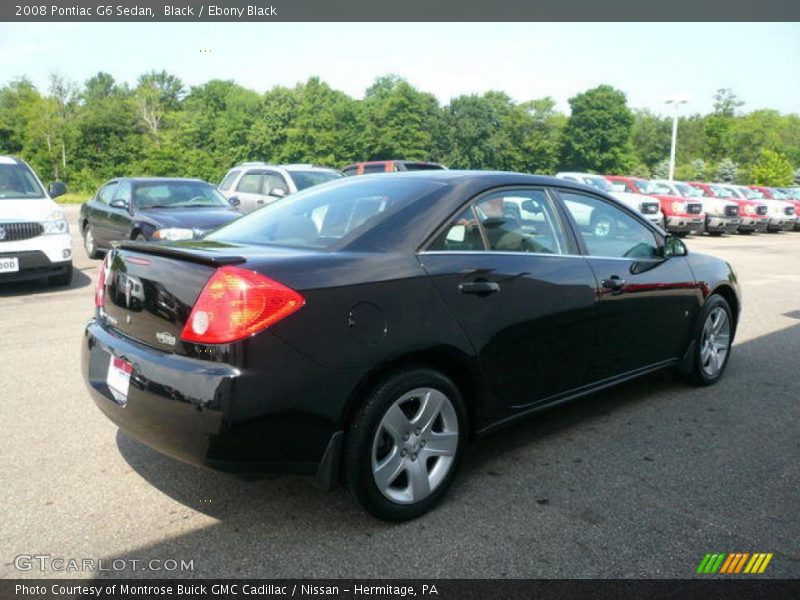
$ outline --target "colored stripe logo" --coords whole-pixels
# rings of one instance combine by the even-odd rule
[[[737,552],[735,553],[707,553],[699,565],[696,571],[699,574],[763,574],[767,566],[773,557],[773,553],[757,553]]]

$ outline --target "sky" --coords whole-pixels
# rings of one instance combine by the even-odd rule
[[[1,23],[0,28],[0,86],[23,75],[45,91],[52,72],[81,83],[99,71],[109,72],[116,80],[134,84],[140,73],[165,69],[192,86],[215,78],[229,79],[261,93],[277,85],[291,86],[315,76],[358,99],[378,75],[399,74],[419,89],[433,93],[444,104],[457,95],[502,90],[518,102],[551,95],[562,112],[569,113],[568,98],[604,82],[624,91],[632,108],[646,108],[661,114],[672,114],[664,100],[677,96],[689,98],[681,113],[711,112],[715,90],[729,87],[745,102],[744,111],[765,108],[800,114],[800,23],[342,23]]]

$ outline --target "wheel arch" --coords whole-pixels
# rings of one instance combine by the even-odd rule
[[[708,296],[709,299],[714,294],[719,295],[727,301],[731,309],[734,322],[734,326],[738,325],[741,307],[739,298],[734,289],[729,284],[723,283],[715,287]]]
[[[358,383],[349,397],[342,415],[341,425],[346,428],[356,412],[363,404],[368,393],[377,386],[379,382],[395,372],[412,367],[428,368],[440,372],[451,380],[461,392],[467,412],[469,434],[471,438],[479,428],[481,399],[486,391],[486,385],[479,373],[474,359],[456,348],[448,346],[438,346],[415,350],[401,354],[381,363],[366,373]]]

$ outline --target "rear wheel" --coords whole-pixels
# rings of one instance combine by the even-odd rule
[[[693,382],[703,385],[711,385],[717,382],[723,375],[730,356],[732,340],[735,329],[735,325],[729,304],[722,296],[714,294],[706,302],[697,325],[694,342],[695,344],[692,368],[688,375]]]
[[[96,259],[100,258],[100,253],[97,247],[96,241],[94,237],[91,225],[87,223],[83,229],[83,234],[84,248],[89,259]]]
[[[365,509],[378,518],[390,521],[404,521],[420,516],[431,509],[446,493],[453,480],[463,452],[467,433],[466,413],[461,395],[453,383],[439,372],[419,367],[397,372],[383,380],[373,391],[354,419],[346,437],[344,457],[345,478],[352,493]]]

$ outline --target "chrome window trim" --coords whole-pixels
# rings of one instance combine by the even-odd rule
[[[636,259],[628,257],[620,257],[593,255],[542,253],[528,252],[493,251],[491,250],[480,251],[466,250],[461,251],[457,250],[444,250],[430,251],[427,250],[416,252],[416,256],[435,255],[484,255],[489,256],[498,255],[521,256],[530,256],[534,257],[594,259],[611,260],[633,262],[643,262],[648,261],[659,262],[665,260],[662,258],[644,258]]]

